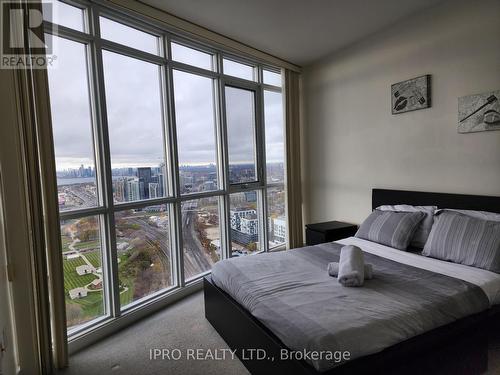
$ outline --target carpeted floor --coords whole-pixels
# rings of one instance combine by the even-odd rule
[[[208,349],[212,350],[219,349],[219,353],[222,357],[222,349],[228,349],[226,344],[204,317],[203,296],[202,292],[198,292],[159,312],[140,321],[118,333],[111,336],[71,356],[70,361],[70,367],[58,374],[65,375],[87,375],[91,374],[158,375],[175,374],[173,375],[249,374],[238,358],[232,359],[228,354],[225,360],[185,360],[189,349]],[[500,375],[500,334],[497,333],[491,340],[489,356],[489,370],[486,375]],[[150,349],[179,349],[182,354],[182,358],[178,360],[158,359],[150,361]],[[170,352],[175,355],[180,352]]]
[[[88,375],[92,374],[156,375],[177,374],[182,375],[249,374],[237,357],[233,361],[228,354],[228,360],[185,360],[189,349],[228,349],[227,345],[205,318],[202,292],[198,292],[153,315],[145,318],[121,331],[71,356],[69,368],[58,373],[62,375]],[[177,360],[159,359],[150,361],[150,350],[155,348],[164,349],[180,349],[183,358]],[[220,358],[223,351],[218,351]],[[178,352],[171,353],[176,356]]]

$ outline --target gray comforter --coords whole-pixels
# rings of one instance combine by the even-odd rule
[[[359,288],[342,287],[335,278],[329,276],[326,270],[329,262],[339,261],[341,244],[329,243],[287,251],[235,258],[217,263],[212,270],[212,277],[215,284],[228,293],[266,326],[291,350],[314,352],[335,351],[349,351],[351,359],[371,354],[412,337],[467,316],[485,310],[489,307],[488,298],[480,288],[468,282],[405,265],[370,254],[365,253],[365,262],[373,264],[374,278],[366,281],[364,286]],[[343,362],[334,361],[323,355],[320,359],[308,361],[319,371],[324,371]]]

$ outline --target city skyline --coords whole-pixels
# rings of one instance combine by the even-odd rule
[[[94,175],[96,170],[95,166],[88,164],[88,165],[80,163],[67,168],[59,169],[57,167],[61,165],[56,163],[56,172],[57,174],[66,172],[77,171],[83,166],[84,170],[85,169],[91,168]],[[159,164],[139,164],[137,165],[112,166],[112,175],[115,176],[115,171],[127,169],[135,169],[144,167],[149,168],[158,168]],[[193,163],[189,164],[180,164],[179,169],[191,168],[196,167],[212,167],[213,169],[217,169],[217,165],[212,163]],[[253,165],[253,162],[242,162],[240,163],[233,163],[229,166],[235,165],[236,166]],[[277,161],[273,162],[267,162],[267,165],[275,165],[284,164],[283,161]],[[87,177],[93,177],[92,175]]]

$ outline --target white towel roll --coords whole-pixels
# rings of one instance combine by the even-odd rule
[[[339,267],[339,263],[337,262],[332,262],[328,264],[328,268],[327,269],[330,276],[334,277],[338,277]],[[373,278],[373,265],[371,264],[365,264],[364,267],[364,278],[365,280],[369,280]]]
[[[358,247],[352,245],[348,245],[341,248],[339,267],[338,282],[347,287],[363,286],[364,281],[364,256],[362,250]]]

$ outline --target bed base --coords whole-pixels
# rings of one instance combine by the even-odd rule
[[[473,315],[392,346],[378,353],[355,359],[323,373],[325,375],[370,374],[439,374],[468,375],[484,373],[487,369],[488,357],[488,336],[493,335],[500,330],[500,307],[496,307],[479,314]],[[204,279],[205,309],[205,316],[231,348],[237,350],[237,354],[251,374],[266,374],[285,375],[296,374],[305,375],[318,373],[315,369],[304,361],[279,361],[281,349],[288,349],[277,337],[238,303],[215,285],[209,276]],[[406,204],[419,205],[435,205],[441,208],[480,210],[500,213],[500,197],[408,191],[402,190],[372,189],[372,209],[382,205]],[[274,357],[275,361],[252,358],[248,355],[250,349],[263,349],[269,358]]]
[[[487,370],[488,356],[488,323],[491,318],[491,311],[486,311],[433,330],[395,345],[380,352],[350,361],[321,374],[326,375],[367,374],[444,374],[463,375],[482,374]],[[205,316],[238,357],[252,374],[268,374],[281,375],[298,374],[303,375],[320,374],[314,368],[304,361],[292,360],[280,360],[280,351],[287,348],[276,336],[230,296],[215,285],[209,275],[204,280]],[[262,349],[267,354],[265,359],[256,358],[255,349]]]

